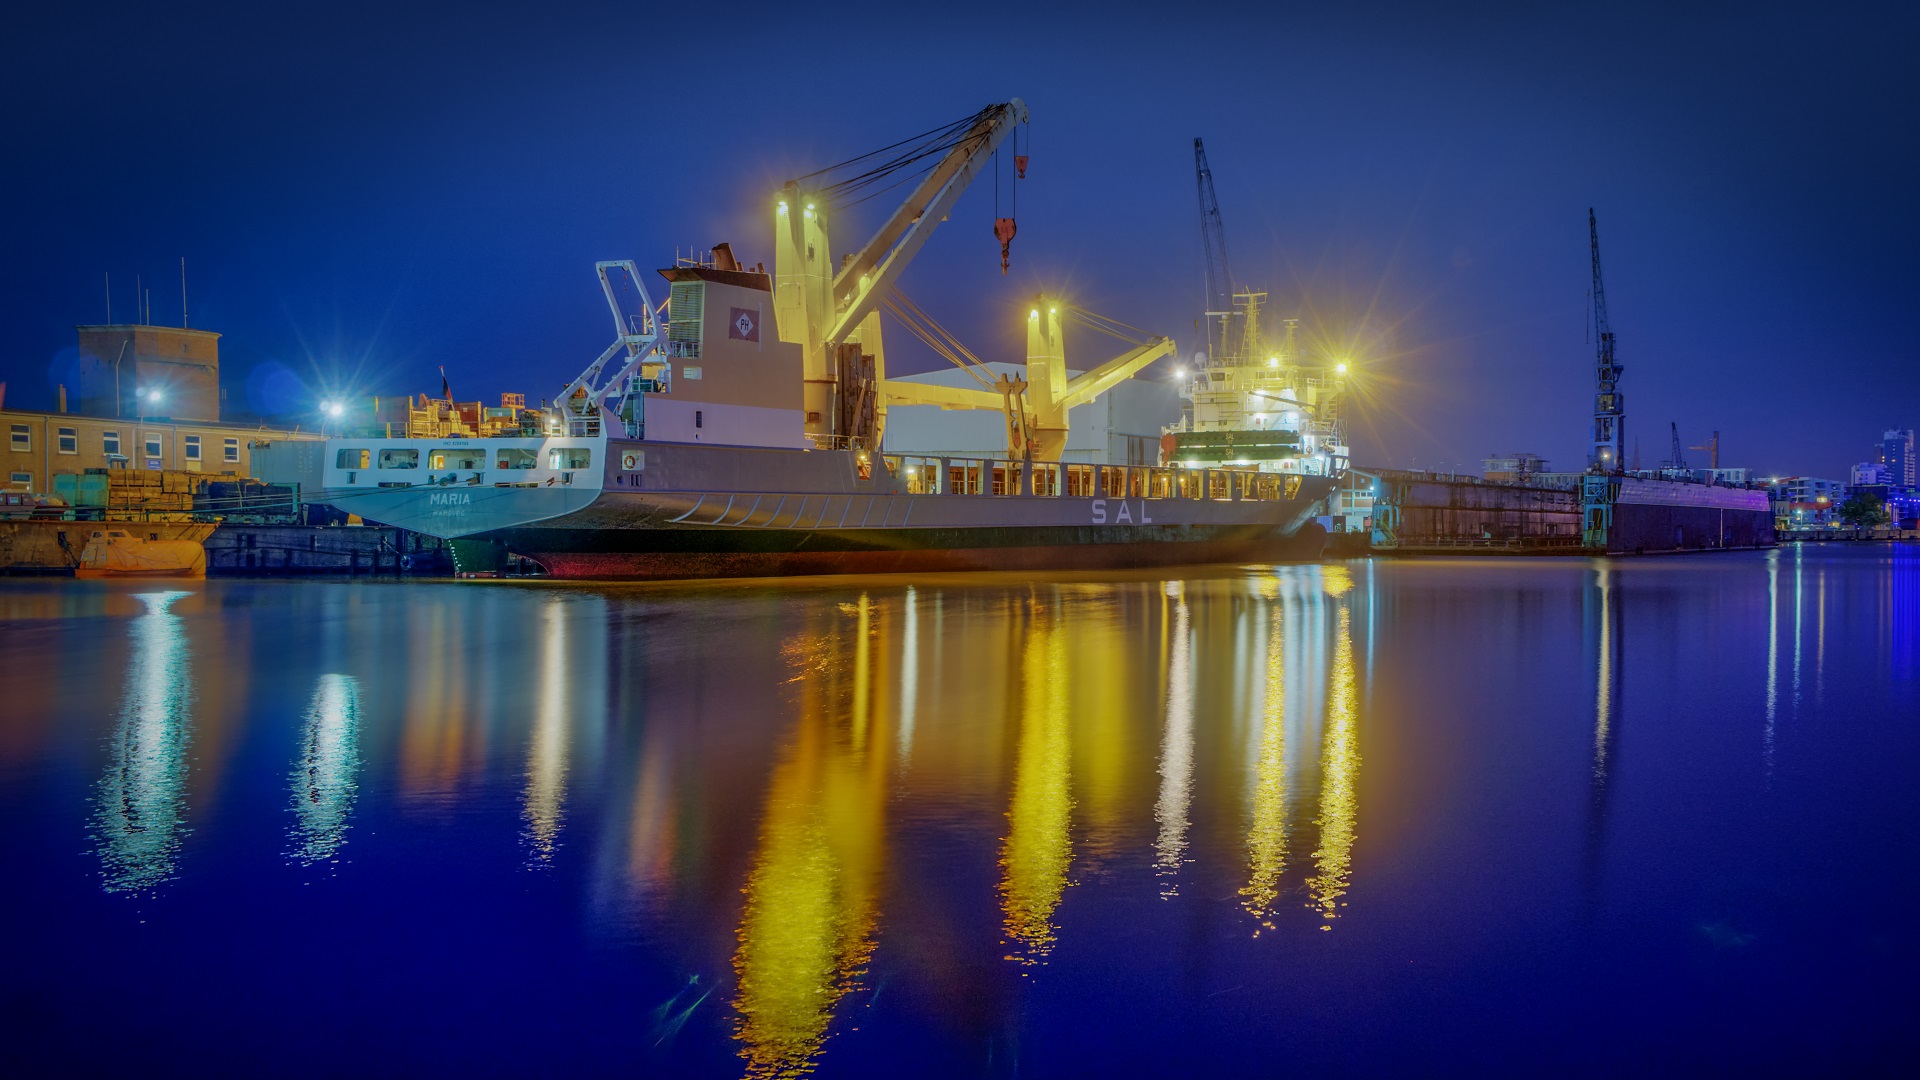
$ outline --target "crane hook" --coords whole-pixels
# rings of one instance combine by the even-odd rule
[[[1014,218],[1009,217],[995,219],[994,232],[996,237],[1001,243],[1002,254],[1001,258],[1003,277],[1009,271],[1010,245],[1016,233],[1016,223]]]

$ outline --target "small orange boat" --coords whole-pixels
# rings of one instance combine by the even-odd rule
[[[145,539],[110,525],[92,531],[82,551],[75,572],[77,578],[169,577],[204,578],[206,569],[205,549],[199,540],[174,539],[170,540]]]

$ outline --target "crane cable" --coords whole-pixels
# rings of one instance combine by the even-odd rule
[[[884,306],[907,329],[945,359],[964,371],[985,389],[993,389],[994,383],[982,374],[982,370],[990,370],[976,355],[900,290],[896,288],[889,291],[883,302]]]
[[[1149,344],[1159,337],[1144,330],[1072,305],[1065,305],[1068,316],[1072,322],[1136,346]]]
[[[796,178],[792,184],[824,176],[895,150],[900,152],[862,172],[825,186],[815,193],[815,197],[838,209],[863,202],[929,171],[952,150],[971,142],[977,144],[986,138],[986,132],[968,135],[985,119],[1004,109],[1006,105],[993,105],[961,119],[871,152]],[[867,192],[855,200],[851,196],[929,157],[935,160],[875,191]]]

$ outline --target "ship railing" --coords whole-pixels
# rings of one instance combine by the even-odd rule
[[[871,449],[871,437],[832,434],[809,433],[808,437],[816,450],[842,450]]]

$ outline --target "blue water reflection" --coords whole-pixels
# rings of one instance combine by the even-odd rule
[[[11,1007],[31,1030],[28,1059],[86,1072],[180,1061],[231,1072],[298,1043],[286,1072],[320,1075],[379,1061],[389,1071],[511,1073],[1059,1075],[1216,1072],[1621,1071],[1652,1059],[1705,1069],[1877,1065],[1914,998],[1904,978],[1920,942],[1905,929],[1920,886],[1903,852],[1920,819],[1905,765],[1920,749],[1913,635],[1920,562],[1902,549],[1857,547],[1663,560],[1438,560],[1039,580],[999,576],[628,587],[214,581],[170,591],[68,582],[0,582],[0,678],[15,703],[0,726],[0,862],[32,885],[5,894],[15,924],[38,928],[17,949]],[[156,969],[173,981],[110,1041],[88,1039],[100,987],[136,987]]]

